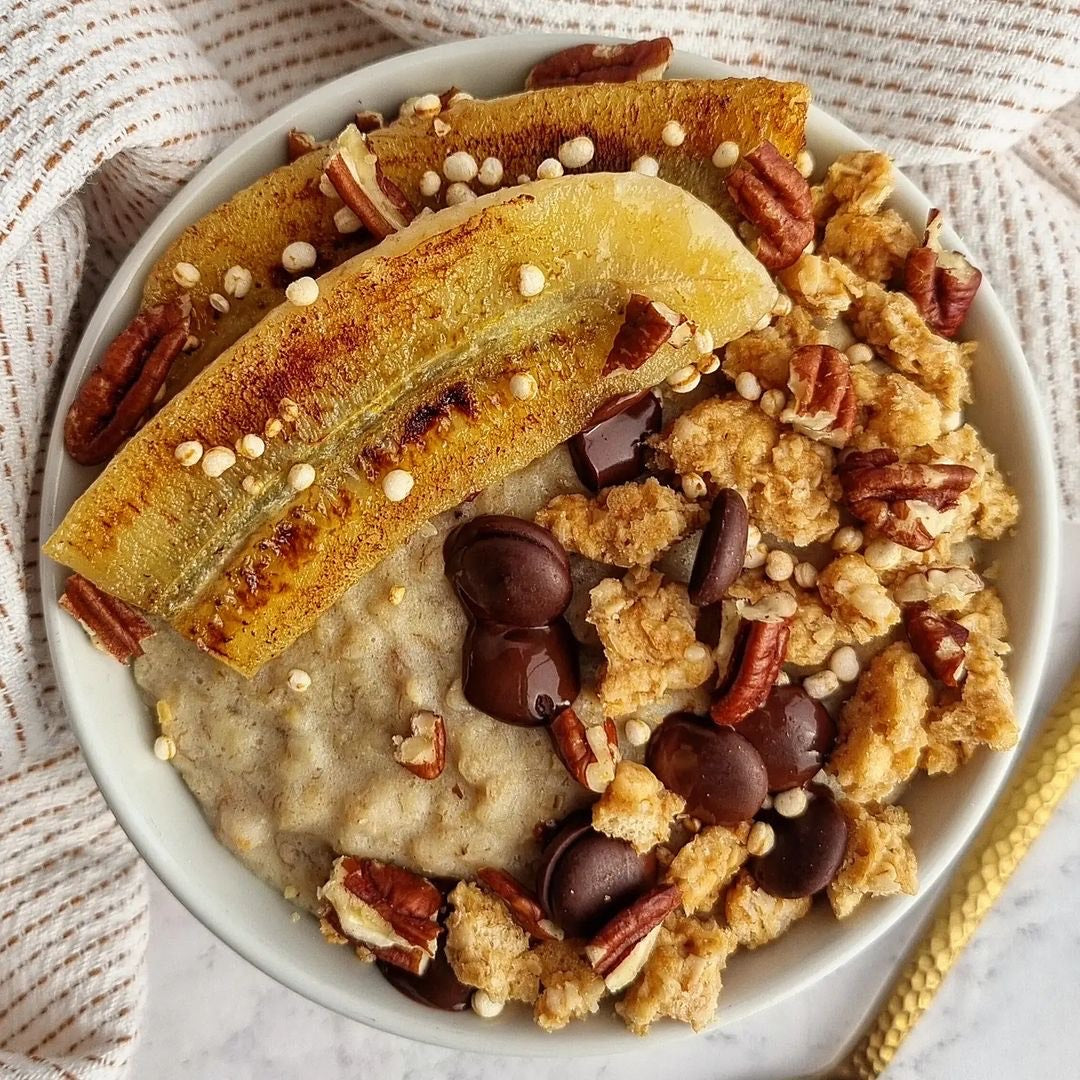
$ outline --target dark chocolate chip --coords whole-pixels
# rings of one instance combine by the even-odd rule
[[[566,551],[549,531],[527,520],[507,515],[484,515],[458,526],[447,536],[444,547],[445,570],[463,605],[474,618],[510,626],[542,626],[554,620],[564,612],[572,597],[572,580]]]
[[[582,483],[591,490],[597,491],[601,488],[634,480],[643,472],[645,464],[645,438],[661,429],[662,411],[658,398],[650,391],[642,393],[621,395],[606,402],[596,410],[585,428],[568,442],[575,470]]]
[[[738,491],[726,487],[717,494],[698,547],[689,583],[689,596],[693,604],[700,606],[715,604],[721,601],[741,571],[745,560],[748,530],[748,514],[746,504]]]
[[[527,628],[509,627],[486,623],[473,623],[467,632],[463,648],[463,694],[475,708],[505,722],[522,726],[534,726],[548,722],[559,709],[571,703],[580,691],[580,680],[577,644],[565,620],[559,618],[547,626]]]
[[[803,785],[815,775],[824,764],[835,740],[835,725],[827,709],[798,686],[790,685],[773,689],[764,705],[750,714],[738,724],[737,732],[752,743],[759,752],[767,770],[770,791],[780,791]]]
[[[774,896],[784,898],[799,898],[811,896],[826,887],[836,876],[844,860],[848,834],[847,820],[827,788],[812,784],[808,791],[810,797],[806,811],[798,817],[787,818],[772,810],[761,812],[758,817],[772,826],[775,836],[774,846],[766,855],[754,858],[750,867],[754,878],[764,890]]]
[[[730,727],[719,727],[690,714],[676,713],[666,718],[654,732],[647,747],[647,764],[667,788],[682,796],[686,801],[685,813],[708,825],[732,825],[752,818],[759,809],[768,791],[767,772],[761,756],[752,744]]]
[[[457,978],[445,955],[445,950],[441,947],[422,975],[416,975],[398,966],[377,960],[377,967],[386,980],[397,990],[414,1001],[433,1008],[449,1011],[462,1011],[468,1006],[472,988],[461,983]]]
[[[552,919],[570,937],[590,937],[606,923],[610,917],[636,899],[651,883],[655,874],[655,860],[637,853],[628,842],[595,832],[589,824],[588,811],[569,819],[545,850],[538,875],[540,901]]]

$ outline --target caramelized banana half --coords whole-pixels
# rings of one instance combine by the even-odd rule
[[[44,550],[109,592],[165,619],[201,647],[249,677],[309,627],[349,586],[431,517],[541,455],[576,432],[604,399],[650,386],[696,359],[682,316],[721,344],[748,331],[775,303],[776,289],[768,275],[717,214],[690,194],[659,179],[630,173],[586,175],[524,185],[427,216],[319,278],[319,297],[308,307],[283,304],[232,346],[135,435],[69,513]],[[233,448],[248,433],[262,435],[266,452],[215,473],[229,454],[207,452],[201,463],[183,467],[174,452],[180,443],[196,440],[204,448]],[[636,334],[644,345],[639,357],[625,355]]]
[[[420,178],[429,170],[441,175],[446,157],[457,151],[466,151],[479,163],[489,156],[500,160],[505,183],[512,185],[521,174],[535,177],[538,165],[547,158],[558,158],[561,144],[577,136],[590,137],[596,153],[581,171],[626,171],[639,157],[650,156],[658,162],[660,177],[686,189],[735,222],[735,215],[724,183],[728,170],[714,166],[712,156],[721,142],[735,142],[745,153],[767,140],[791,160],[803,146],[810,93],[806,85],[768,80],[734,78],[718,80],[675,80],[562,86],[489,100],[460,99],[436,119],[411,117],[369,134],[368,141],[384,172],[417,207],[442,205],[446,187],[434,198],[421,195]],[[677,146],[667,145],[662,132],[671,120],[681,126],[684,138]]]

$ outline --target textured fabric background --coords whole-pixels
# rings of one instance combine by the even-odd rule
[[[581,0],[529,5],[509,0],[182,0],[0,0],[0,487],[0,1061],[0,1073],[15,1077],[107,1077],[124,1073],[138,1029],[147,920],[141,869],[88,775],[62,717],[42,635],[36,576],[36,496],[42,440],[67,343],[117,262],[184,179],[240,130],[311,86],[391,52],[436,40],[526,30],[571,30],[639,37],[669,34],[682,47],[751,71],[810,82],[817,100],[886,149],[944,207],[1013,315],[1044,397],[1056,447],[1063,505],[1070,517],[1080,517],[1080,102],[1080,9],[1062,0]]]

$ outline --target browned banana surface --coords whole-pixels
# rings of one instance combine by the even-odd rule
[[[178,630],[243,673],[251,674],[298,636],[358,578],[432,516],[533,460],[578,431],[602,400],[653,385],[696,358],[694,343],[663,344],[640,368],[603,373],[630,296],[638,293],[685,316],[720,344],[749,330],[774,303],[776,287],[716,212],[676,186],[634,173],[606,173],[541,182],[508,190],[429,216],[321,277],[319,299],[306,308],[283,303],[225,353],[138,432],[70,511],[45,550],[107,591],[168,620]],[[269,431],[265,453],[210,477],[201,463],[185,469],[173,454],[180,442],[230,448],[245,434]],[[546,276],[543,292],[526,298],[519,289],[521,263],[535,264]],[[510,385],[515,374],[531,374],[537,393],[516,396]]]

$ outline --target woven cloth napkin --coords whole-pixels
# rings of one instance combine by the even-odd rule
[[[542,5],[498,0],[83,0],[0,0],[0,465],[0,964],[0,1075],[16,1077],[107,1077],[125,1073],[139,1029],[147,921],[142,870],[91,781],[63,718],[43,639],[37,584],[36,497],[43,436],[66,353],[80,319],[117,263],[177,187],[240,130],[315,84],[389,53],[436,40],[528,30],[568,30],[638,37],[671,35],[679,47],[715,57],[743,70],[811,83],[816,99],[892,154],[948,213],[1011,312],[1043,394],[1067,513],[1080,517],[1080,132],[1080,12],[1066,0],[740,0],[550,0]]]

